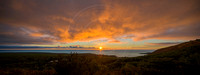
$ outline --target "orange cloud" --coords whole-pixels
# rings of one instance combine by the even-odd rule
[[[60,16],[50,16],[50,18],[52,18],[54,20],[61,20],[71,23],[71,24],[74,23],[74,20],[66,17]]]
[[[112,39],[113,40],[109,40],[108,43],[114,43],[121,44],[125,44],[127,42],[122,42],[118,40]]]
[[[31,33],[30,36],[35,37],[40,37],[44,35],[40,33],[39,33]]]
[[[97,39],[106,38],[111,41],[107,42],[119,43],[119,41],[113,39],[119,38],[120,39],[132,39],[135,41],[150,39],[172,39],[187,40],[194,39],[199,37],[200,22],[199,0],[175,0],[171,1],[167,0],[163,1],[157,0],[150,0],[146,1],[142,0],[125,0],[127,1],[116,0],[112,1],[108,0],[96,1],[98,0],[92,0],[81,2],[74,1],[70,2],[66,1],[34,1],[30,0],[28,1],[11,1],[7,2],[1,1],[5,3],[0,10],[2,14],[0,14],[0,18],[1,30],[3,32],[8,32],[9,29],[11,33],[12,32],[16,32],[22,35],[16,35],[14,36],[20,37],[24,37],[29,33],[31,37],[39,37],[46,36],[40,39],[41,40],[49,39],[54,41],[61,42],[90,41],[99,40]],[[21,29],[23,28],[28,28],[25,30]],[[50,36],[52,38],[46,38]],[[36,38],[30,38],[34,40]],[[102,4],[100,5],[95,5],[96,4]],[[6,37],[6,35],[1,35]],[[9,25],[10,27],[6,27]]]
[[[170,37],[175,37],[179,39],[185,39],[186,37],[189,39],[197,38],[198,36],[199,35],[188,36],[189,33],[187,33],[183,34],[176,30],[172,31],[175,33],[180,36],[176,36],[172,33],[168,34],[168,37],[161,34],[165,34],[168,30],[176,28],[193,26],[197,26],[198,29],[200,27],[196,25],[199,24],[200,16],[200,15],[196,13],[200,11],[197,10],[198,6],[197,8],[196,0],[190,1],[179,1],[179,4],[171,2],[172,1],[159,1],[155,2],[149,1],[130,1],[132,0],[124,1],[116,0],[112,2],[105,1],[104,3],[106,4],[106,8],[104,12],[100,17],[100,23],[103,23],[103,25],[110,26],[122,29],[124,33],[128,34],[132,34],[136,37],[132,38],[136,41],[138,40],[151,39],[156,39],[162,37],[166,37],[162,39],[170,39]],[[193,30],[190,31],[186,28],[181,30],[186,30],[190,32],[195,31]],[[103,22],[101,18],[105,17],[110,19],[103,19]]]

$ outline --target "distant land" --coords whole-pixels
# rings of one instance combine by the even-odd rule
[[[0,49],[9,49],[22,48],[83,48],[96,49],[95,47],[84,47],[76,45],[74,46],[60,46],[54,47],[50,47],[36,46],[12,46],[2,45],[1,44]]]

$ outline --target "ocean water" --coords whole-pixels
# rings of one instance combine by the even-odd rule
[[[79,53],[88,53],[97,54],[110,55],[114,55],[118,57],[132,57],[143,56],[147,54],[145,53],[150,53],[156,50],[105,50],[99,51],[101,50],[0,50],[0,53],[19,53],[23,52],[30,53],[28,52],[33,53],[33,52],[35,53],[39,52],[37,53],[76,53],[74,52]]]

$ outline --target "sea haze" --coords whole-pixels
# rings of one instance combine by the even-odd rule
[[[30,53],[28,52],[33,53],[88,53],[97,54],[110,55],[114,55],[118,57],[132,57],[143,56],[147,54],[145,53],[150,53],[156,50],[101,50],[103,51],[97,50],[0,50],[0,53],[21,53],[23,52]]]

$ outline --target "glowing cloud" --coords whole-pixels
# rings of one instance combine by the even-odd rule
[[[199,0],[167,0],[163,1],[157,0],[124,0],[126,1],[118,0],[88,0],[84,1],[78,0],[70,0],[62,1],[64,0],[48,1],[45,0],[41,1],[29,0],[25,1],[21,0],[17,1],[13,0],[0,0],[0,32],[1,30],[0,36],[1,36],[0,40],[5,40],[0,42],[1,44],[5,44],[7,42],[17,44],[26,44],[26,42],[29,44],[34,42],[39,44],[43,42],[48,43],[71,43],[79,41],[80,42],[92,42],[99,39],[103,38],[107,39],[106,43],[130,44],[137,41],[141,41],[154,39],[161,40],[189,40],[199,38],[200,20]],[[125,42],[124,39],[132,39],[131,41]],[[20,39],[25,41],[19,42]],[[36,37],[42,37],[40,38],[34,38]],[[28,40],[24,40],[26,37]]]

